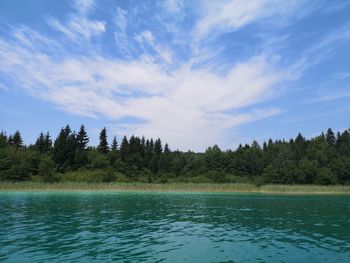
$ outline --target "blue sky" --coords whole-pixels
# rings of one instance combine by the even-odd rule
[[[54,138],[61,127],[68,124],[76,131],[82,123],[86,124],[92,146],[97,143],[99,131],[103,127],[107,127],[109,137],[135,134],[161,138],[169,143],[172,149],[203,151],[208,146],[216,144],[225,149],[257,139],[260,143],[270,138],[278,139],[294,137],[299,132],[309,138],[331,127],[336,130],[348,129],[350,122],[350,1],[300,0],[281,1],[277,0],[177,1],[173,0],[157,1],[78,0],[74,1],[28,0],[1,0],[0,7],[0,128],[10,134],[19,128],[26,143],[33,143],[41,131],[49,131]]]

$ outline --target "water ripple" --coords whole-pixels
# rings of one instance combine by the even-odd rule
[[[344,262],[350,262],[350,197],[304,197],[270,196],[183,194],[135,194],[125,193],[117,194],[77,193],[65,194],[43,193],[0,193],[0,261],[9,262],[184,262]]]

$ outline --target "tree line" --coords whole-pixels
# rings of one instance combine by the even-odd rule
[[[239,145],[237,149],[223,151],[216,145],[207,148],[204,153],[173,151],[159,139],[134,136],[128,137],[124,136],[119,143],[115,136],[109,144],[106,128],[101,129],[98,147],[89,146],[89,137],[83,124],[77,133],[68,125],[61,129],[54,142],[49,133],[40,133],[35,143],[27,146],[23,144],[21,133],[17,131],[13,134],[8,136],[5,132],[0,132],[0,181],[44,181],[48,182],[63,181],[108,182],[145,182],[149,183],[182,182],[225,183],[248,183],[265,184],[269,183],[288,184],[350,184],[350,129],[335,134],[331,128],[312,139],[307,139],[299,133],[294,139],[286,140],[269,140],[261,145],[255,140],[251,144]]]

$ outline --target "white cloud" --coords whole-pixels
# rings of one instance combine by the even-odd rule
[[[197,37],[202,38],[209,34],[214,32],[215,34],[225,32],[234,31],[252,22],[274,15],[286,15],[292,13],[295,9],[300,7],[305,1],[301,0],[282,1],[276,0],[252,0],[248,1],[244,0],[232,0],[210,1],[206,1],[202,0],[202,16],[199,21],[195,30]]]
[[[137,35],[135,38],[139,43],[146,43],[157,53],[159,57],[163,59],[165,62],[170,63],[172,62],[172,57],[173,55],[171,51],[156,43],[153,35],[151,31],[146,30]]]
[[[329,89],[326,93],[324,92],[323,92],[324,94],[317,95],[313,98],[308,101],[311,102],[322,103],[336,100],[343,99],[349,97],[350,97],[350,91],[348,90],[340,90],[342,91],[333,90],[329,91]]]
[[[94,0],[73,0],[72,2],[72,6],[79,12],[83,14],[85,14],[89,12],[95,5],[95,4]]]
[[[76,0],[72,2],[73,7],[79,12],[71,14],[65,24],[54,18],[50,17],[47,20],[48,23],[53,29],[62,33],[69,39],[73,41],[79,42],[80,38],[83,37],[89,41],[93,37],[98,36],[106,31],[105,21],[92,20],[88,18],[88,12],[94,8],[95,4],[93,0]]]
[[[124,31],[126,30],[128,21],[127,20],[127,11],[119,7],[117,7],[115,16],[114,17],[114,22],[117,26],[122,32],[126,32]]]
[[[118,49],[123,56],[129,58],[134,56],[135,51],[127,33],[127,30],[129,25],[128,16],[127,18],[128,13],[127,11],[119,7],[118,6],[115,12],[113,20],[115,28],[113,35],[115,40],[117,49]]]
[[[58,20],[53,18],[49,18],[48,21],[49,25],[54,29],[62,33],[71,40],[78,41],[81,36],[82,36],[89,40],[92,36],[97,36],[105,32],[105,21],[94,21],[90,20],[80,17],[72,17],[65,26]]]
[[[112,121],[117,121],[126,117],[144,118],[145,122],[138,125],[130,126],[128,132],[148,136],[158,136],[181,149],[203,150],[207,146],[217,142],[219,137],[224,144],[225,137],[224,130],[242,123],[277,114],[279,110],[263,109],[246,113],[239,113],[239,108],[251,105],[264,99],[274,85],[279,81],[280,77],[273,67],[267,63],[265,57],[257,57],[235,66],[225,74],[221,76],[213,73],[208,69],[191,69],[187,64],[169,74],[161,65],[147,61],[137,60],[127,62],[109,59],[100,56],[90,57],[72,57],[56,61],[39,51],[30,50],[4,42],[0,42],[0,66],[2,73],[17,81],[34,95],[54,103],[61,108],[71,113],[93,117],[102,116]]]
[[[181,12],[185,4],[184,0],[167,0],[162,3],[167,11],[172,13],[177,14]]]
[[[146,30],[147,31],[144,31],[136,36],[135,39],[140,42],[145,42],[151,45],[155,44],[154,43],[154,39],[153,35],[150,31]]]

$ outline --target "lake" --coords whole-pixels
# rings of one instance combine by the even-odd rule
[[[78,193],[0,193],[0,261],[7,262],[234,262],[350,262],[350,196],[290,196],[239,194],[133,193]]]

